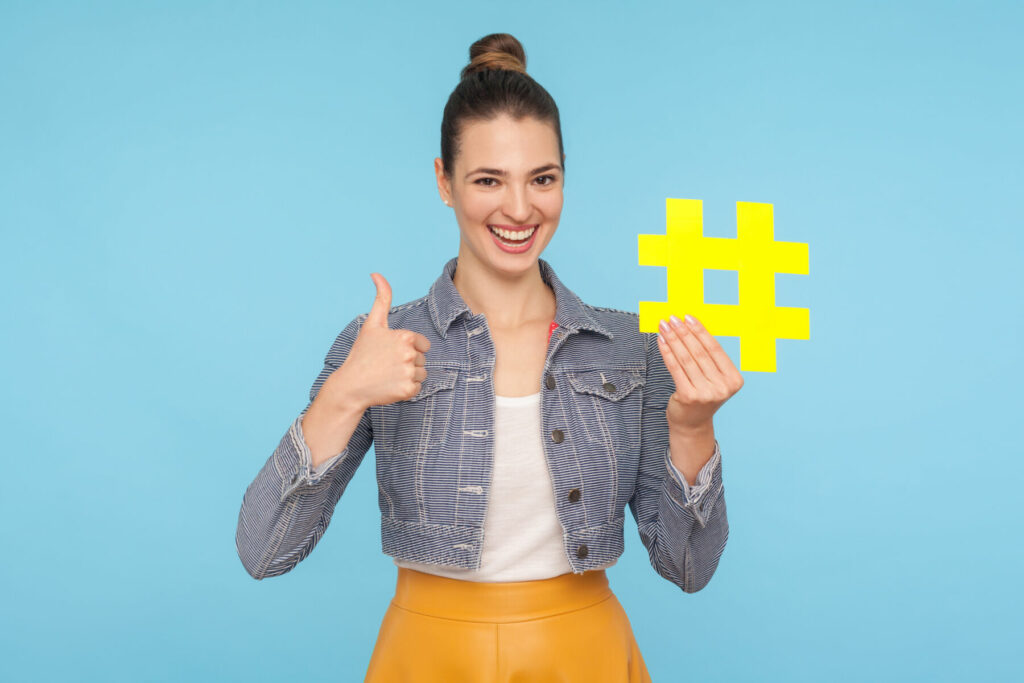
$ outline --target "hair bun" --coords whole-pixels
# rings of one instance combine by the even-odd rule
[[[517,71],[526,75],[526,55],[521,43],[513,36],[507,33],[495,33],[484,36],[472,44],[469,50],[470,58],[470,63],[461,70],[461,78],[465,78],[469,75],[477,72],[489,70],[502,70]]]

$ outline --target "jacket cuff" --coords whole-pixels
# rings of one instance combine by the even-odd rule
[[[669,497],[679,506],[691,512],[703,528],[710,516],[716,497],[708,492],[716,493],[721,487],[722,480],[720,447],[716,438],[714,451],[711,457],[699,471],[695,485],[690,486],[681,472],[676,468],[671,459],[670,448],[666,447],[665,462],[669,477]]]
[[[316,468],[312,467],[311,451],[305,440],[301,424],[308,407],[292,423],[277,450],[277,461],[278,471],[282,476],[280,501],[282,501],[295,491],[313,488],[327,479],[348,452],[348,447],[322,463]]]

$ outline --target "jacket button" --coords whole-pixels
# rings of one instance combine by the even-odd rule
[[[578,502],[581,496],[580,492],[578,488],[574,488],[569,491],[568,496],[568,500],[572,502]]]
[[[610,382],[604,382],[603,387],[606,391],[611,392],[615,392],[616,388],[614,384]]]
[[[545,381],[547,389],[555,389],[555,381],[552,375],[548,374]]]
[[[578,558],[585,558],[588,554],[588,550],[587,545],[583,544],[578,547],[576,554]]]
[[[564,435],[561,429],[554,429],[551,434],[552,440],[556,443],[561,443],[564,439]]]

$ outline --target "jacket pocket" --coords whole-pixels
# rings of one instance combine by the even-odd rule
[[[381,450],[388,452],[420,454],[439,445],[443,440],[450,420],[458,370],[444,367],[426,366],[427,375],[416,395],[409,399],[392,403],[382,407],[381,415],[382,429]]]
[[[589,441],[615,446],[639,447],[640,443],[642,407],[642,388],[646,381],[641,372],[625,369],[595,369],[587,370],[567,371],[567,378],[573,391],[573,398]]]

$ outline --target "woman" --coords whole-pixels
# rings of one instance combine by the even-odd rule
[[[375,445],[383,548],[399,568],[395,596],[384,615],[366,681],[650,681],[628,619],[604,573],[623,551],[624,506],[629,506],[655,571],[689,593],[710,581],[728,537],[720,454],[711,416],[744,382],[720,346],[698,321],[662,323],[660,335],[638,332],[638,314],[585,304],[557,278],[551,265],[539,257],[557,227],[563,202],[564,160],[558,110],[549,94],[525,73],[525,53],[509,34],[490,34],[472,45],[469,63],[445,108],[436,177],[441,197],[455,212],[461,235],[458,256],[450,260],[426,296],[393,308],[388,281],[374,272],[377,296],[370,311],[353,319],[337,338],[310,393],[310,403],[294,422],[246,493],[238,521],[238,555],[257,579],[286,573],[313,550],[371,442]]]

